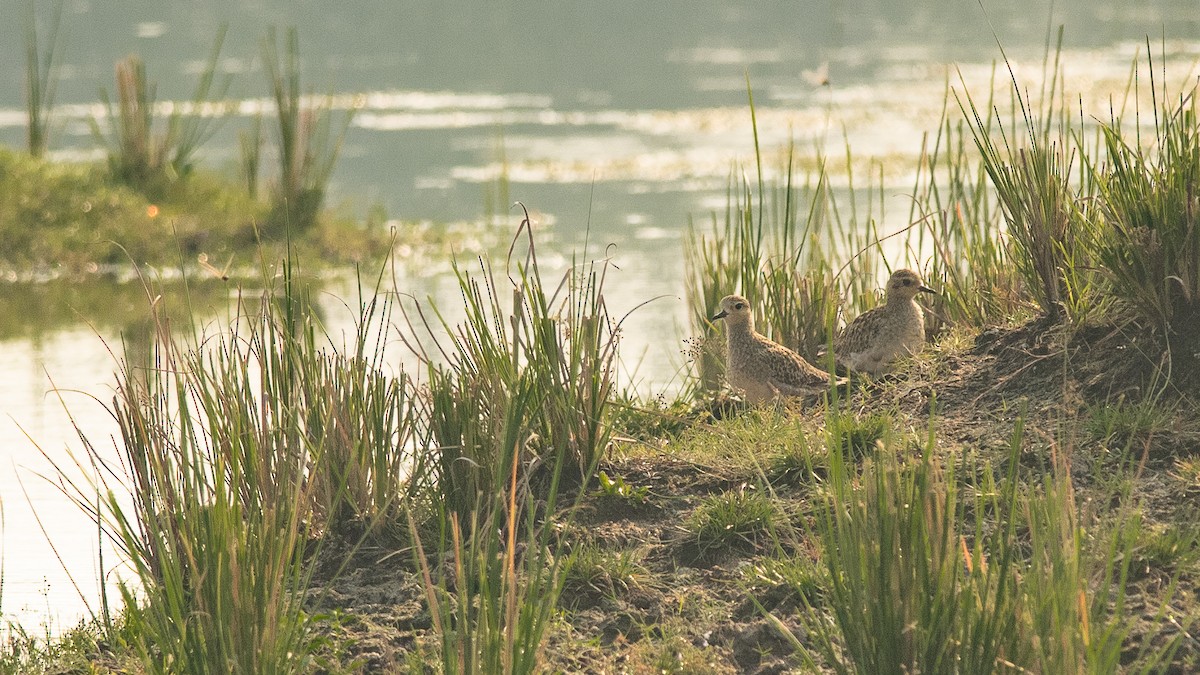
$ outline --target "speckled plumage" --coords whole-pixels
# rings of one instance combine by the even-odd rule
[[[727,379],[732,386],[743,391],[748,402],[756,403],[782,396],[803,396],[828,389],[830,382],[829,374],[816,368],[795,352],[755,332],[751,308],[748,301],[741,296],[731,295],[721,299],[721,311],[711,319],[725,319],[727,327]]]
[[[935,293],[925,286],[917,273],[906,268],[893,272],[887,283],[885,304],[863,313],[847,326],[836,340],[834,346],[837,362],[850,370],[876,375],[888,372],[896,358],[916,353],[923,347],[925,339],[923,310],[914,300],[918,292]]]

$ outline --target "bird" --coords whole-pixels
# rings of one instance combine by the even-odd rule
[[[875,375],[887,373],[897,357],[917,353],[925,342],[924,312],[914,298],[920,292],[936,294],[935,290],[925,286],[919,274],[911,269],[897,269],[887,281],[885,303],[858,316],[844,329],[833,343],[837,364],[850,370]]]
[[[817,393],[828,389],[831,381],[829,374],[815,367],[794,351],[763,336],[755,330],[751,307],[747,299],[738,295],[728,295],[721,300],[719,312],[710,318],[711,322],[724,318],[727,328],[727,379],[732,386],[743,391],[747,402],[757,403],[783,396],[803,396]]]
[[[814,69],[805,69],[801,71],[801,75],[810,85],[818,87],[830,85],[829,68],[829,61],[824,61]]]

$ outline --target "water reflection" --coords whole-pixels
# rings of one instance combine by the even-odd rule
[[[66,449],[80,449],[72,425],[77,423],[99,442],[117,430],[101,402],[112,392],[114,362],[108,348],[118,337],[112,333],[100,333],[78,326],[0,342],[0,372],[4,373],[5,386],[0,388],[0,484],[4,510],[3,550],[4,580],[2,606],[4,618],[16,620],[33,632],[45,621],[55,630],[73,625],[86,610],[81,593],[94,605],[98,596],[97,530],[51,478],[57,474],[44,452],[74,478],[82,477]]]

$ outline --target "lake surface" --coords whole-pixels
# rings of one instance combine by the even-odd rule
[[[617,315],[649,298],[663,296],[648,309],[636,312],[625,326],[625,358],[646,391],[671,385],[685,323],[680,235],[692,217],[702,222],[723,205],[732,168],[754,157],[746,84],[752,85],[761,144],[771,158],[793,138],[803,156],[824,148],[832,159],[844,156],[847,142],[862,165],[878,160],[886,210],[877,216],[881,234],[905,227],[915,154],[942,112],[947,84],[985,95],[1002,42],[1022,82],[1040,84],[1048,27],[1064,24],[1067,90],[1078,93],[1087,113],[1104,117],[1109,99],[1122,97],[1132,60],[1149,36],[1156,55],[1165,51],[1174,83],[1195,75],[1200,52],[1200,16],[1194,0],[985,3],[924,1],[656,2],[425,2],[370,0],[352,3],[286,2],[134,2],[130,0],[64,0],[57,124],[51,147],[59,158],[100,157],[88,123],[102,89],[113,90],[113,62],[131,52],[142,55],[162,101],[186,99],[222,24],[229,26],[219,69],[233,77],[228,94],[239,106],[204,149],[204,165],[234,173],[237,136],[267,104],[260,45],[269,26],[298,28],[305,82],[314,92],[336,95],[338,107],[358,106],[331,187],[330,202],[360,215],[377,206],[402,221],[479,221],[501,176],[509,181],[508,197],[531,206],[550,249],[564,255],[587,239],[593,256],[607,249],[620,269],[609,275],[610,304]],[[71,419],[99,446],[116,430],[102,404],[111,397],[122,337],[138,331],[138,319],[113,320],[112,305],[139,302],[129,291],[81,294],[52,313],[36,290],[28,292],[0,336],[0,496],[4,513],[2,613],[32,631],[62,629],[98,605],[96,529],[45,475],[53,475],[51,461],[72,471],[68,449],[80,450]],[[29,8],[25,1],[7,0],[0,9],[0,143],[24,145],[22,28]],[[410,263],[400,289],[449,306],[457,295],[444,260]],[[324,300],[333,332],[351,324],[337,297],[352,295],[353,279],[330,280]]]

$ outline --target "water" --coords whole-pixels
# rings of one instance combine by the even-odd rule
[[[98,88],[112,89],[113,61],[134,51],[144,58],[161,100],[185,100],[222,23],[230,26],[219,69],[233,76],[229,96],[243,103],[203,151],[206,166],[233,170],[238,135],[267,93],[258,55],[268,25],[298,27],[306,85],[360,105],[331,186],[330,202],[360,215],[376,205],[401,221],[474,221],[482,216],[488,194],[502,174],[511,182],[509,195],[536,210],[540,231],[560,253],[588,241],[596,255],[606,246],[620,268],[610,275],[610,304],[618,315],[650,297],[663,296],[626,323],[625,355],[648,390],[669,383],[679,363],[677,350],[685,319],[679,237],[689,219],[723,207],[731,167],[754,153],[745,84],[753,85],[762,148],[773,158],[794,138],[804,154],[824,147],[835,164],[848,141],[861,165],[883,161],[883,234],[906,225],[913,156],[941,113],[946,83],[986,92],[1000,39],[1021,77],[1039,83],[1048,26],[1064,24],[1068,90],[1080,92],[1089,114],[1104,115],[1109,97],[1122,95],[1132,58],[1149,34],[1157,52],[1163,41],[1177,82],[1200,57],[1200,18],[1193,0],[1055,2],[1004,3],[953,2],[694,2],[464,2],[369,0],[352,4],[263,2],[147,3],[129,0],[65,0],[58,128],[51,145],[61,158],[98,156],[86,119],[95,112]],[[52,314],[33,290],[0,333],[0,454],[0,494],[4,507],[4,584],[0,610],[30,630],[67,627],[97,603],[96,532],[57,487],[38,476],[54,474],[50,462],[71,467],[67,448],[79,449],[67,412],[100,445],[115,429],[99,402],[110,397],[116,363],[108,348],[139,327],[134,309],[112,318],[114,303],[136,307],[139,298],[118,290],[71,296]],[[26,2],[7,0],[0,9],[0,143],[24,145],[22,38]],[[401,290],[454,302],[440,261],[416,261]],[[335,296],[351,294],[355,284],[343,278],[330,283],[326,300],[334,332],[351,323]],[[33,513],[40,515],[58,551],[50,549]]]

